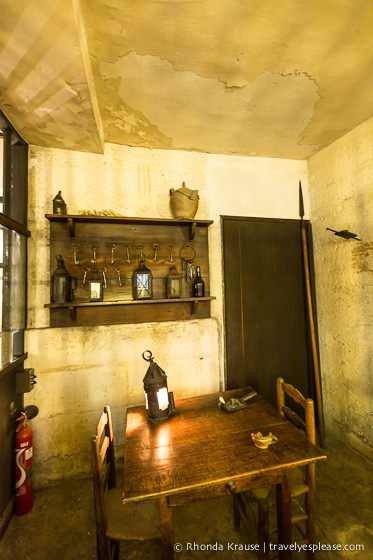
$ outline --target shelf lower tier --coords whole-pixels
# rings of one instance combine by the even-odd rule
[[[135,323],[210,318],[210,301],[216,299],[213,295],[199,298],[163,299],[119,301],[87,302],[74,302],[59,304],[45,304],[44,307],[50,309],[50,327],[87,326],[126,323]]]

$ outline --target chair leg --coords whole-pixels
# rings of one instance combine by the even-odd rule
[[[97,533],[96,549],[97,551],[97,560],[110,560],[110,556],[109,545],[108,539],[103,535],[99,533]]]
[[[161,526],[161,544],[162,556],[163,560],[174,560],[173,534],[173,518],[172,509],[168,505],[168,501],[167,497],[160,497],[159,500],[160,522]]]
[[[315,558],[315,552],[312,550],[308,549],[307,552],[307,560],[314,560]]]
[[[258,504],[258,541],[259,547],[258,556],[258,560],[269,560],[269,508],[268,504],[264,501],[260,500]]]
[[[307,516],[306,525],[306,534],[307,540],[309,544],[314,544],[316,535],[315,534],[315,464],[310,464],[307,470],[307,482],[309,490],[305,497],[306,512]],[[312,560],[316,557],[312,550],[307,550],[307,560]]]
[[[289,545],[284,549],[279,551],[279,560],[289,560],[291,557],[291,551],[289,548],[292,543],[291,505],[291,487],[290,468],[283,476],[282,482],[276,485],[277,520],[277,524],[278,542],[284,545]]]
[[[110,560],[119,560],[119,542],[118,540],[110,539],[109,540]]]
[[[234,523],[234,527],[236,531],[239,531],[240,527],[240,520],[241,522],[240,512],[239,497],[237,494],[233,494],[233,505]]]
[[[310,545],[315,543],[315,526],[314,503],[314,496],[310,496],[307,493],[306,498],[306,510],[307,514],[306,525],[306,533],[307,541]],[[308,549],[307,552],[307,560],[314,560],[316,554],[312,550]],[[313,501],[313,506],[312,504]]]

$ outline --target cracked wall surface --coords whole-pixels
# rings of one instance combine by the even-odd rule
[[[309,172],[311,213],[313,226],[318,320],[326,425],[326,430],[332,432],[371,460],[373,456],[372,410],[373,332],[373,179],[373,119],[371,119],[308,160]],[[346,240],[326,230],[327,226],[338,231],[347,229],[357,234],[362,241]]]
[[[133,145],[152,147],[155,141],[167,142],[160,147],[220,153],[277,157],[306,158],[371,116],[370,98],[373,93],[373,83],[367,76],[367,61],[372,61],[371,36],[372,13],[366,4],[340,2],[338,6],[316,0],[307,3],[294,1],[280,2],[242,2],[237,0],[170,3],[143,0],[124,4],[113,0],[87,1],[93,23],[90,27],[92,63],[100,97],[104,100],[105,122],[110,123],[111,101],[117,98],[111,120],[127,119],[123,113],[115,111],[123,103],[156,127],[157,139],[143,134],[129,138],[116,127],[107,126],[106,134],[110,141],[121,143],[121,138]],[[107,80],[119,78],[116,96],[109,95],[106,89]],[[352,87],[359,105],[351,109]],[[359,25],[353,24],[356,18],[361,19]]]
[[[3,20],[0,35],[0,106],[26,140],[33,144],[103,153],[105,142],[141,147],[294,159],[305,159],[372,116],[373,14],[369,2],[338,0],[265,0],[173,0],[61,0],[46,4],[44,0],[2,0]]]
[[[5,4],[2,14],[2,28],[0,38],[0,106],[6,115],[15,126],[22,137],[39,145],[60,147],[98,152],[102,148],[93,111],[75,23],[71,6],[71,13],[66,8],[66,2],[60,0],[55,3],[42,3],[38,0]]]
[[[207,153],[236,153],[239,138],[240,152],[253,156],[259,155],[286,158],[292,145],[301,159],[309,153],[309,146],[298,144],[305,128],[312,118],[315,106],[319,98],[315,82],[305,75],[299,74],[280,75],[267,72],[259,76],[250,83],[242,86],[230,86],[215,78],[205,78],[188,71],[176,71],[168,61],[149,55],[141,56],[131,52],[115,63],[100,63],[100,75],[117,82],[117,102],[113,108],[111,104],[115,96],[111,90],[107,96],[103,111],[106,138],[115,143],[120,143],[127,131],[122,129],[130,127],[130,133],[137,126],[139,138],[133,139],[128,135],[124,143],[148,147],[160,143],[166,148],[200,151]],[[127,120],[124,109],[134,102],[133,112],[138,111],[146,120],[147,126],[140,128],[138,120],[131,125]],[[212,99],[208,108],[200,99]],[[153,84],[149,98],[148,83]],[[198,139],[194,133],[199,128]],[[103,99],[109,90],[105,88]]]

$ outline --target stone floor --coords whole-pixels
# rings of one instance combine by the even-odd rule
[[[95,527],[92,486],[90,478],[34,491],[34,508],[27,516],[13,518],[0,543],[0,560],[85,560],[96,558],[95,543]],[[317,542],[327,548],[338,545],[342,548],[347,545],[356,549],[347,551],[323,550],[315,555],[320,560],[356,559],[360,560],[373,558],[372,507],[372,464],[340,442],[329,437],[327,443],[328,460],[317,465],[317,502],[316,521]],[[214,558],[238,560],[256,558],[252,552],[237,550],[247,544],[255,543],[255,530],[250,536],[234,531],[231,498],[221,498],[174,509],[175,543],[181,544],[182,550],[175,553],[175,560],[196,559],[202,560]],[[130,545],[121,542],[121,559],[132,560],[161,560],[159,541]],[[304,558],[303,554],[294,553],[292,558]]]

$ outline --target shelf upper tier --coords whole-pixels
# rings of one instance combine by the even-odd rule
[[[58,214],[46,214],[45,216],[50,222],[63,221],[67,221],[70,219],[76,222],[82,223],[86,222],[87,223],[121,223],[119,222],[128,223],[147,224],[164,225],[190,225],[194,223],[199,226],[203,226],[207,227],[213,223],[213,220],[180,219],[154,218],[131,217],[113,216],[98,216],[80,215]]]
[[[151,225],[166,225],[173,226],[175,225],[188,226],[190,231],[190,241],[194,238],[195,227],[209,227],[214,222],[211,220],[201,220],[154,218],[131,217],[113,216],[96,216],[80,215],[58,214],[46,214],[45,217],[51,222],[67,222],[69,225],[69,231],[71,239],[75,237],[75,223],[103,223]]]

